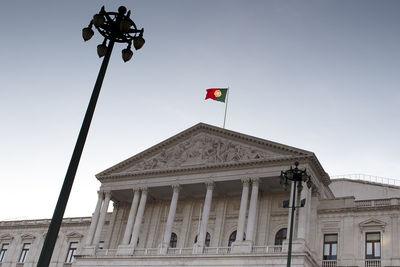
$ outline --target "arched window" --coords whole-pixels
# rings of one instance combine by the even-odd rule
[[[235,230],[236,231],[232,232],[229,238],[228,244],[229,248],[236,239],[237,231]],[[244,232],[243,236],[243,240],[244,242],[246,238],[246,234]]]
[[[205,242],[205,246],[208,247],[210,246],[211,235],[207,232]],[[197,243],[197,240],[198,236],[196,235],[194,242],[195,243]]]
[[[281,229],[276,233],[275,238],[275,243],[273,244],[278,245],[282,245],[284,239],[285,241],[287,237],[287,228],[283,228]]]
[[[172,232],[171,234],[170,243],[170,247],[172,248],[176,248],[177,244],[177,236],[176,234]]]

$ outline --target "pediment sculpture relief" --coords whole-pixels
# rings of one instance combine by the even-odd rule
[[[157,169],[164,169],[189,166],[236,162],[263,159],[280,156],[282,155],[269,151],[265,151],[254,147],[248,146],[235,142],[226,139],[220,138],[206,134],[199,134],[185,141],[163,151],[152,157],[144,160],[128,169],[127,172]]]

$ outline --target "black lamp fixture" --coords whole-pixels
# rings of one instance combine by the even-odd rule
[[[295,189],[297,184],[297,190],[300,195],[303,188],[303,181],[308,186],[306,187],[311,188],[313,184],[311,178],[311,176],[307,174],[307,169],[302,170],[298,168],[299,162],[295,161],[295,169],[291,166],[289,170],[285,171],[281,171],[280,180],[280,184],[282,184],[285,190],[288,190],[290,182],[294,183],[293,188]],[[292,190],[292,197],[291,195],[292,202],[291,208],[290,232],[289,233],[288,253],[287,262],[287,267],[291,267],[292,240],[293,236],[293,225],[295,213],[296,205],[295,207],[296,201],[295,203],[296,197],[296,190]],[[305,199],[301,201],[301,207],[305,206]],[[289,203],[284,203],[284,206],[289,205]]]
[[[104,57],[90,100],[78,137],[62,187],[44,243],[41,252],[37,265],[37,267],[48,267],[52,256],[63,217],[81,156],[94,112],[96,105],[113,47],[115,42],[127,44],[127,48],[122,50],[122,57],[125,62],[129,61],[132,57],[131,45],[133,44],[136,50],[140,49],[145,43],[143,36],[144,29],[137,29],[136,25],[130,18],[131,12],[127,10],[124,6],[120,6],[117,12],[106,12],[103,6],[98,14],[95,14],[87,27],[82,30],[82,38],[86,41],[90,40],[94,34],[92,27],[94,26],[104,38],[103,43],[97,46],[97,52],[100,58]]]
[[[97,50],[99,57],[105,56],[108,47],[112,49],[114,42],[126,43],[128,47],[122,50],[122,57],[125,63],[133,57],[133,52],[131,49],[132,44],[137,51],[142,48],[145,42],[143,35],[144,30],[143,28],[139,30],[130,17],[132,11],[128,11],[124,6],[119,7],[118,12],[106,12],[103,6],[98,14],[95,14],[87,27],[82,30],[82,36],[85,42],[86,41],[90,40],[94,34],[92,27],[94,26],[104,38],[103,44],[98,45]],[[108,46],[106,45],[108,40]]]

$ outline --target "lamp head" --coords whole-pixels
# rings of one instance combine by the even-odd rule
[[[131,21],[127,19],[122,19],[120,23],[120,31],[123,33],[128,33],[132,25]]]
[[[94,14],[93,20],[93,24],[97,27],[101,27],[105,22],[105,18],[103,14],[96,14],[95,16]]]
[[[106,47],[105,43],[98,45],[97,48],[97,53],[100,58],[105,56],[107,49],[107,45]]]
[[[82,31],[82,36],[85,42],[86,41],[87,41],[91,39],[94,34],[94,31],[89,27],[85,27],[87,28],[83,28]]]
[[[138,50],[142,48],[145,43],[145,41],[143,37],[142,38],[142,34],[141,34],[138,36],[133,38],[133,42],[135,43],[133,43],[136,50]]]
[[[122,58],[124,62],[125,62],[129,61],[132,57],[133,56],[133,52],[131,51],[130,47],[123,49],[122,52]]]

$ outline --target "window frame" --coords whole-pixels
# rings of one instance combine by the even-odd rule
[[[365,232],[365,259],[370,260],[377,260],[382,258],[382,233],[378,231],[374,231],[376,232]],[[368,234],[379,234],[379,239],[374,240],[370,241],[369,242],[367,238]],[[368,257],[367,251],[368,247],[368,243],[371,243],[372,252],[371,257]],[[376,244],[379,243],[379,257],[375,256],[375,244]]]
[[[324,233],[323,236],[323,245],[322,252],[323,260],[337,260],[338,248],[338,243],[339,237],[338,233]],[[326,241],[326,237],[329,236],[336,236],[336,241]],[[329,244],[329,255],[325,255],[325,245]],[[332,250],[333,244],[336,244],[336,255],[332,255]]]
[[[2,263],[5,258],[5,257],[10,245],[11,244],[6,242],[1,244],[0,255],[0,263]],[[6,248],[4,247],[7,246]]]
[[[276,246],[280,246],[284,243],[282,242],[287,239],[287,227],[284,227],[280,229],[276,232],[274,240],[274,245]],[[280,234],[284,231],[282,230],[286,230],[286,233],[285,238],[283,238],[283,234]],[[277,239],[278,235],[279,233],[282,237],[281,239]],[[277,244],[279,240],[281,241],[281,244]]]
[[[70,242],[69,245],[67,252],[66,259],[65,258],[65,263],[71,263],[75,260],[75,256],[77,252],[77,249],[79,245],[79,242]],[[73,243],[74,244],[76,244],[76,247],[72,248]]]
[[[236,230],[232,232],[229,237],[228,242],[228,247],[231,247],[232,245],[232,243],[236,241],[237,230]],[[246,233],[243,233],[243,241],[247,240],[246,239]]]
[[[23,243],[22,249],[20,255],[18,262],[19,263],[25,263],[29,253],[31,247],[31,243]],[[28,246],[28,248],[25,247]]]
[[[171,235],[169,245],[170,248],[176,248],[177,246],[178,237],[176,233],[172,232]]]

